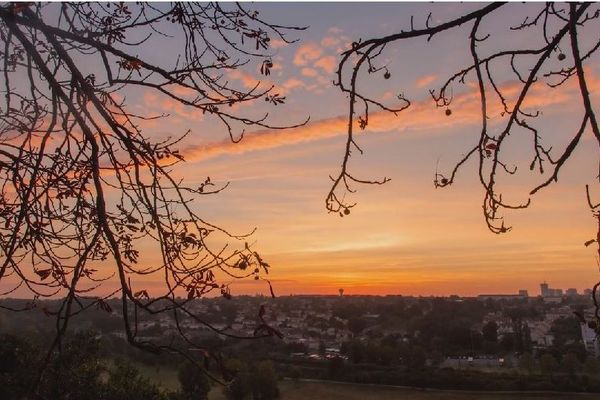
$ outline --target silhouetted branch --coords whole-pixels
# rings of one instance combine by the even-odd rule
[[[446,175],[436,167],[434,186],[445,187],[454,183],[458,172],[472,159],[477,160],[477,170],[480,184],[484,191],[483,212],[487,226],[493,233],[504,233],[512,228],[504,222],[503,211],[507,209],[524,209],[532,203],[530,197],[515,203],[503,200],[502,189],[498,187],[498,180],[517,173],[517,165],[510,164],[507,142],[510,135],[525,132],[532,137],[530,170],[547,176],[529,192],[531,196],[558,180],[560,171],[581,144],[581,138],[589,126],[599,146],[600,133],[594,107],[590,98],[585,62],[589,62],[600,47],[600,41],[596,38],[592,42],[580,40],[580,31],[597,27],[600,16],[600,8],[595,3],[577,3],[561,4],[550,2],[534,6],[530,6],[521,23],[511,26],[493,19],[500,9],[517,8],[516,4],[493,3],[436,26],[431,25],[431,13],[422,28],[416,27],[415,18],[411,17],[409,30],[382,37],[354,42],[349,50],[342,53],[338,68],[336,85],[349,97],[347,140],[341,168],[326,199],[327,211],[340,213],[356,204],[346,201],[346,194],[353,192],[347,182],[350,175],[349,166],[352,146],[357,146],[354,128],[356,115],[360,115],[358,122],[361,129],[368,129],[368,105],[375,105],[380,109],[397,113],[410,107],[410,102],[402,97],[401,107],[396,108],[380,104],[360,91],[358,83],[368,75],[381,70],[377,62],[385,47],[403,43],[414,38],[424,37],[430,40],[435,35],[449,34],[457,27],[468,23],[471,28],[468,43],[471,58],[466,65],[450,75],[438,88],[428,90],[436,107],[445,108],[446,117],[452,118],[453,91],[456,85],[475,84],[479,101],[480,126],[476,143],[468,145],[468,150]],[[577,79],[582,115],[575,118],[582,122],[570,132],[563,133],[569,138],[568,143],[556,156],[552,147],[545,144],[547,134],[543,132],[536,121],[542,117],[542,112],[525,106],[535,85],[545,85],[545,96],[551,97],[569,89],[567,84],[572,77]],[[481,46],[482,42],[497,42],[502,29],[511,32],[527,32],[533,37],[539,36],[542,45],[524,44],[520,42]],[[588,188],[587,195],[589,206],[599,225],[597,237],[585,244],[597,243],[600,261],[600,213],[598,204],[592,202]],[[491,133],[488,127],[491,120],[500,127],[498,135]],[[499,26],[501,30],[482,34],[481,27]],[[380,181],[352,180],[352,182],[370,184],[387,182],[386,178]],[[516,81],[504,82],[507,73],[512,73]],[[598,303],[597,284],[594,288],[594,302]],[[384,78],[389,78],[391,73],[386,66]],[[562,50],[570,48],[571,58]],[[600,164],[596,178],[600,179]],[[500,109],[499,115],[490,111]]]
[[[412,17],[410,30],[383,37],[355,42],[342,56],[337,73],[337,87],[349,96],[348,139],[340,173],[333,181],[332,187],[326,199],[327,209],[331,212],[340,212],[347,207],[344,191],[351,192],[347,180],[352,146],[358,147],[354,136],[354,116],[359,113],[357,99],[362,99],[364,106],[358,121],[361,129],[368,128],[368,104],[376,105],[383,110],[398,112],[409,108],[410,102],[404,98],[405,104],[395,109],[368,98],[357,90],[357,83],[363,73],[370,74],[381,69],[374,66],[384,47],[419,37],[426,37],[446,33],[463,24],[472,24],[469,40],[471,63],[452,75],[436,90],[429,91],[437,107],[446,108],[446,116],[452,117],[453,85],[464,84],[471,78],[476,84],[480,102],[481,130],[478,136],[478,142],[454,167],[448,177],[436,170],[434,184],[439,188],[453,183],[459,169],[471,158],[477,158],[479,179],[484,191],[484,215],[489,229],[497,234],[507,231],[510,227],[505,226],[500,210],[526,208],[530,203],[530,198],[514,205],[502,200],[501,192],[497,187],[497,175],[501,172],[510,175],[517,173],[517,167],[503,160],[505,141],[519,127],[531,133],[533,140],[533,159],[530,165],[530,171],[537,165],[540,173],[545,173],[544,164],[549,163],[551,176],[531,190],[531,195],[558,179],[559,172],[577,146],[586,126],[593,112],[583,76],[583,61],[589,59],[600,45],[596,43],[580,57],[575,25],[595,24],[600,13],[596,10],[590,10],[593,4],[586,3],[567,8],[551,3],[541,5],[540,9],[525,17],[522,23],[515,26],[508,26],[507,30],[520,31],[535,29],[542,25],[544,46],[536,48],[519,48],[519,44],[515,48],[484,53],[477,44],[495,39],[495,34],[491,33],[478,37],[479,28],[493,18],[500,8],[515,6],[494,3],[433,27],[427,22],[422,29],[417,28]],[[569,144],[555,161],[551,153],[552,148],[543,145],[542,134],[532,122],[541,115],[538,111],[531,111],[523,108],[532,88],[542,76],[548,78],[561,75],[561,82],[548,82],[547,87],[559,90],[572,75],[579,75],[583,106],[586,111],[581,127],[575,131]],[[500,74],[503,61],[508,71],[512,71],[521,84],[513,104],[505,93],[506,88],[497,81]],[[566,58],[559,46],[568,36],[572,42],[573,66],[554,71],[551,55],[558,52],[558,61],[564,62]],[[492,101],[487,94],[490,90],[494,93],[501,108],[500,119],[489,114]],[[488,121],[492,117],[505,124],[498,135],[493,135],[488,130]],[[533,60],[526,71],[516,60]],[[383,183],[389,179],[377,180],[362,179],[360,183]],[[597,128],[592,129],[598,140]],[[369,68],[365,69],[366,60]]]
[[[200,197],[221,192],[228,185],[215,185],[208,176],[198,187],[190,187],[174,176],[174,167],[185,160],[177,147],[187,133],[155,142],[142,133],[141,122],[164,117],[130,112],[124,100],[127,88],[137,87],[165,95],[172,101],[201,112],[234,141],[240,141],[247,127],[282,129],[303,125],[307,121],[283,126],[270,123],[267,113],[252,118],[232,106],[272,99],[273,86],[262,89],[259,82],[248,90],[240,90],[227,76],[244,65],[263,64],[272,57],[269,52],[272,35],[290,43],[286,34],[303,28],[273,25],[258,18],[258,13],[237,5],[209,3],[14,3],[0,6],[0,66],[4,80],[0,119],[0,276],[6,295],[27,289],[34,300],[21,311],[35,309],[37,298],[63,297],[56,310],[43,310],[47,315],[56,317],[56,334],[46,360],[58,349],[72,317],[92,307],[112,312],[106,300],[119,292],[125,334],[130,344],[145,350],[185,352],[185,348],[142,340],[138,336],[138,313],[185,315],[222,335],[241,337],[210,325],[191,306],[197,298],[214,292],[230,299],[229,287],[221,280],[233,278],[261,278],[270,266],[243,240],[253,233],[236,234],[200,216],[191,202]],[[178,57],[163,63],[154,62],[147,49],[157,37],[179,47]],[[160,293],[150,294],[136,278],[154,274],[164,279]],[[118,280],[118,289],[107,294],[102,284],[115,276]],[[149,259],[142,249],[152,245],[159,250],[158,261]],[[283,104],[286,99],[279,96],[275,104]]]

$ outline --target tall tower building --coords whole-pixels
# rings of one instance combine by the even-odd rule
[[[549,295],[549,287],[547,283],[545,282],[540,284],[541,292],[541,296],[544,297],[548,297]]]

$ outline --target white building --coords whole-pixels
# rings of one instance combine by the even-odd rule
[[[582,339],[585,347],[588,353],[593,355],[596,357],[600,357],[600,344],[598,338],[598,336],[595,331],[588,326],[587,323],[580,323]]]

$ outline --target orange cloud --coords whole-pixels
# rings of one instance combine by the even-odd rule
[[[309,77],[314,77],[318,76],[318,72],[314,69],[310,68],[302,68],[303,69],[301,71],[302,75]]]
[[[310,62],[319,58],[322,54],[322,50],[317,44],[313,43],[306,43],[299,48],[294,56],[294,60],[293,61],[294,65],[298,66],[302,66],[306,65]]]
[[[174,94],[181,97],[186,97],[195,96],[198,94],[197,91],[191,88],[185,87],[178,85],[171,85],[166,89],[168,90]]]
[[[396,115],[385,111],[373,112],[369,115],[369,125],[364,132],[367,134],[389,132],[403,132],[409,130],[414,132],[436,134],[448,128],[480,123],[480,112],[479,95],[476,90],[471,90],[463,94],[455,96],[452,103],[453,114],[449,118],[442,110],[435,107],[430,99],[413,103],[409,109]],[[237,154],[329,138],[347,134],[347,116],[339,116],[312,122],[300,128],[284,130],[264,130],[246,134],[242,142],[236,144],[227,140],[205,145],[194,145],[182,150],[182,153],[188,161],[206,159],[226,154]],[[525,107],[540,107],[559,104],[569,104],[578,94],[575,83],[550,97],[542,84],[535,85],[529,95]],[[517,94],[520,83],[509,83],[501,86],[508,96]],[[503,108],[496,102],[489,107],[488,114],[492,117],[499,116]],[[590,77],[590,91],[594,92],[600,88],[600,80]]]
[[[421,88],[427,86],[433,82],[437,79],[437,76],[433,75],[427,75],[418,79],[415,83],[417,87]]]
[[[327,73],[329,74],[333,74],[336,70],[337,66],[336,58],[332,56],[327,56],[318,60],[314,65],[322,69]]]
[[[160,104],[161,111],[171,115],[175,115],[183,118],[192,120],[197,122],[203,119],[203,114],[202,110],[185,105],[178,101],[174,99],[169,97],[163,96],[161,101],[157,104]],[[158,103],[152,103],[155,105]]]
[[[305,87],[306,85],[304,82],[296,78],[290,78],[289,80],[285,81],[281,86],[287,90],[293,90],[293,89]]]
[[[240,69],[236,69],[229,72],[228,75],[230,79],[234,79],[240,81],[245,88],[248,89],[254,88],[259,82],[264,86],[264,82],[258,81],[255,76],[247,72]]]
[[[274,49],[277,49],[286,46],[287,44],[284,40],[280,39],[272,39],[270,42],[270,47]]]
[[[236,144],[228,140],[205,145],[193,145],[181,151],[186,160],[191,161],[202,159],[206,159],[226,154],[240,154],[250,151],[266,149],[278,147],[285,145],[317,140],[343,134],[345,127],[345,117],[337,117],[312,123],[300,128],[284,130],[266,130],[254,132],[245,136],[242,143]]]
[[[212,144],[191,146],[181,151],[187,161],[191,161],[210,158],[226,154],[239,154],[251,151],[262,150],[288,145],[324,139],[337,136],[345,135],[347,130],[347,116],[340,116],[314,122],[298,128],[285,130],[266,130],[254,132],[246,135],[241,143],[236,144],[226,140]],[[397,130],[402,131],[410,128],[423,130],[453,125],[470,123],[478,121],[477,107],[472,107],[472,112],[459,112],[456,117],[450,119],[444,116],[442,112],[435,112],[430,101],[415,104],[413,109],[409,111],[411,117],[406,119],[402,113],[398,116],[387,112],[378,112],[370,114],[367,133],[379,133]]]
[[[340,39],[336,37],[332,36],[328,36],[328,37],[323,38],[320,43],[322,47],[335,47],[340,43]]]

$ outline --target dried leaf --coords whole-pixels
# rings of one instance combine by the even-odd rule
[[[52,271],[51,269],[46,269],[42,270],[36,270],[35,273],[39,276],[41,280],[43,280],[47,279],[50,275]]]

